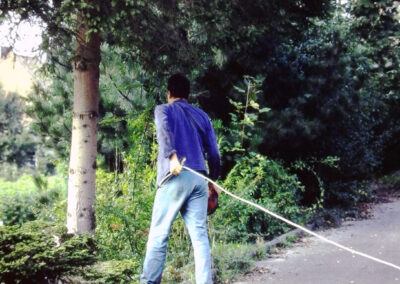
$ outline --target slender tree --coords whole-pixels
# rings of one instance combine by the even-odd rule
[[[97,135],[99,88],[100,38],[98,31],[95,27],[97,23],[100,10],[99,3],[89,0],[83,1],[54,1],[50,3],[46,1],[7,1],[1,3],[2,14],[0,18],[4,18],[8,12],[17,12],[21,20],[39,17],[47,26],[47,30],[44,36],[44,48],[50,51],[52,46],[59,44],[66,40],[72,39],[76,42],[71,62],[73,66],[74,82],[73,116],[68,193],[67,228],[70,233],[77,233],[94,232],[95,226],[94,222],[95,176],[97,149]]]
[[[74,69],[74,92],[72,134],[68,187],[68,198],[67,225],[69,233],[93,232],[95,228],[94,220],[95,180],[97,149],[97,132],[99,96],[99,74],[100,52],[100,37],[98,33],[92,33],[88,35],[88,25],[85,20],[85,16],[81,11],[78,15],[79,28],[76,39]],[[87,34],[89,38],[86,40]]]

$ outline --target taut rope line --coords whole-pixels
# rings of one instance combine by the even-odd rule
[[[287,219],[259,205],[247,200],[240,197],[228,191],[209,178],[183,165],[183,168],[205,179],[215,185],[225,193],[232,197],[250,205],[270,215],[275,218],[280,220],[290,225],[303,231],[320,239],[335,246],[347,251],[353,254],[361,256],[374,261],[391,267],[400,271],[400,267],[394,264],[366,254],[347,247],[328,239],[310,230]]]

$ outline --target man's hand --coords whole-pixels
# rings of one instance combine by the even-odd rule
[[[175,153],[170,156],[170,170],[171,174],[175,175],[176,176],[180,174],[182,170],[183,166],[179,161],[177,156]]]
[[[220,196],[221,192],[221,190],[212,183],[210,182],[208,182],[209,194],[210,196],[210,194],[213,190],[217,193],[218,197]]]

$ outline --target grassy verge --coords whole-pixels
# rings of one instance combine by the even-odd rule
[[[288,235],[287,237],[281,238],[276,242],[272,242],[258,241],[254,243],[216,243],[212,245],[212,272],[215,283],[229,283],[239,275],[249,271],[254,263],[255,262],[266,258],[270,255],[275,253],[279,248],[289,246],[298,240],[298,236],[294,235]],[[195,284],[194,268],[193,253],[191,253],[187,260],[187,262],[180,267],[177,267],[177,261],[171,261],[166,264],[163,276],[163,283],[183,283],[187,284],[191,283]]]

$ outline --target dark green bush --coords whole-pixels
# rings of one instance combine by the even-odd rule
[[[353,180],[351,181],[342,181],[332,182],[327,185],[327,199],[325,203],[326,207],[330,208],[334,207],[343,208],[349,210],[353,209],[353,208],[357,203],[368,200],[371,194],[370,188],[362,181]]]
[[[0,282],[9,283],[48,283],[48,281],[54,281],[64,276],[79,274],[85,266],[92,264],[96,261],[96,248],[93,240],[90,235],[83,235],[75,237],[67,234],[64,227],[52,223],[44,222],[34,221],[25,223],[21,226],[17,225],[13,226],[4,226],[0,227]]]
[[[98,243],[100,256],[103,260],[117,259],[121,260],[126,258],[141,261],[143,257],[147,238],[148,229],[150,225],[152,206],[155,193],[155,170],[152,165],[148,165],[143,162],[137,162],[141,159],[139,155],[133,156],[128,155],[124,161],[124,167],[125,169],[123,173],[108,173],[102,170],[98,170],[97,175],[96,218],[96,242]]]
[[[382,186],[389,189],[399,190],[400,188],[400,171],[397,171],[393,173],[388,175],[387,175],[380,179],[380,181],[379,181]]]
[[[21,194],[17,193],[6,195],[0,197],[0,218],[4,225],[13,225],[20,224],[37,219],[39,217],[43,219],[50,219],[45,216],[48,209],[52,206],[54,202],[60,198],[60,192],[56,189],[40,192],[33,192],[29,194]]]
[[[237,274],[244,271],[248,271],[254,261],[251,256],[253,246],[249,245],[241,244],[219,244],[214,246],[213,247],[213,268],[215,272],[214,279],[212,279],[218,283],[223,283],[233,278]]]
[[[30,208],[34,203],[33,198],[29,195],[15,194],[11,196],[3,196],[0,201],[0,218],[4,225],[12,225],[21,224],[26,222],[35,220],[35,216]]]
[[[226,189],[243,198],[254,202],[295,222],[301,223],[305,222],[310,211],[299,207],[296,192],[303,190],[303,187],[295,175],[289,174],[280,163],[269,159],[264,156],[250,152],[247,157],[241,159],[231,171],[228,175],[223,185]],[[242,202],[222,194],[220,201],[220,208],[211,219],[211,230],[217,239],[224,241],[239,241],[254,240],[258,237],[269,239],[290,229],[288,225],[271,217],[267,214]]]
[[[139,280],[139,272],[141,267],[141,263],[137,261],[125,259],[126,260],[114,260],[99,262],[89,268],[90,269],[85,270],[83,278],[91,283],[106,283],[110,284],[115,283],[130,283],[134,280]]]
[[[15,225],[38,219],[46,221],[60,222],[64,222],[66,209],[64,205],[66,204],[65,198],[66,196],[66,179],[61,174],[50,176],[44,176],[36,173],[33,175],[24,175],[15,181],[5,181],[0,178],[0,221],[5,225]]]

